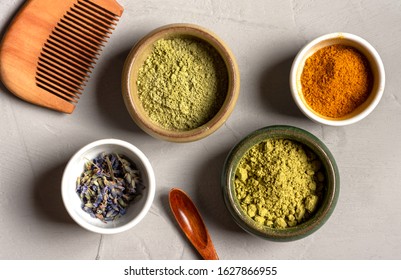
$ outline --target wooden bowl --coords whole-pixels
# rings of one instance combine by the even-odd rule
[[[122,80],[122,91],[125,104],[129,113],[134,121],[143,131],[156,138],[173,142],[188,142],[201,139],[216,131],[227,119],[234,109],[239,94],[240,82],[240,77],[238,67],[235,59],[232,53],[225,43],[210,31],[198,26],[190,24],[171,24],[155,29],[143,38],[133,47],[126,60],[123,71]],[[220,55],[224,62],[226,67],[228,79],[227,93],[223,104],[216,114],[208,121],[204,124],[191,130],[173,130],[167,129],[153,122],[145,111],[139,98],[137,84],[138,72],[153,49],[154,43],[160,39],[167,39],[184,36],[197,39],[205,42],[212,46]]]

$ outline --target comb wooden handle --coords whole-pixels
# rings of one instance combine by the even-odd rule
[[[123,12],[123,8],[114,0],[64,0],[60,1],[48,0],[28,0],[13,19],[0,45],[0,77],[6,87],[14,94],[20,98],[32,103],[66,113],[72,113],[78,100],[83,87],[98,55],[114,25]]]

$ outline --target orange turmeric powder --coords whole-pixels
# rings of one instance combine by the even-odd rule
[[[338,44],[322,48],[306,60],[304,68],[301,77],[302,90],[305,100],[314,111],[322,115],[333,118],[340,118],[352,112],[368,98],[373,84],[373,75],[368,60],[359,51],[352,47]]]

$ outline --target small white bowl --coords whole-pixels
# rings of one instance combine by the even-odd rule
[[[295,58],[290,73],[290,87],[293,99],[301,111],[310,119],[318,123],[335,126],[342,126],[352,124],[361,120],[370,114],[378,104],[383,94],[385,85],[385,73],[382,61],[377,51],[365,40],[353,34],[338,32],[324,35],[315,39],[302,48]],[[306,60],[317,51],[323,48],[335,44],[340,44],[353,47],[362,53],[368,59],[373,75],[373,85],[372,90],[367,100],[351,113],[341,118],[332,118],[321,115],[311,109],[305,100],[302,93],[301,76]]]
[[[81,227],[93,232],[103,234],[116,234],[130,229],[139,223],[145,216],[149,210],[153,202],[156,188],[154,171],[147,157],[135,146],[125,141],[114,139],[104,139],[90,143],[79,150],[70,160],[65,168],[62,180],[62,198],[67,211],[74,221],[78,223]],[[84,170],[84,164],[91,160],[103,152],[123,154],[133,162],[139,170],[142,182],[145,187],[139,200],[130,204],[127,209],[126,213],[113,221],[105,223],[96,218],[92,217],[81,208],[81,201],[76,191],[76,182]]]

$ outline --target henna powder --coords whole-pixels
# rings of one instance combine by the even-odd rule
[[[244,212],[258,224],[274,228],[285,228],[295,226],[307,220],[315,213],[321,200],[325,178],[321,161],[310,149],[298,142],[286,139],[270,139],[255,145],[242,157],[235,174],[235,189],[236,195]]]
[[[191,37],[175,37],[168,39],[161,39],[155,42],[152,51],[139,70],[137,83],[139,98],[144,109],[152,121],[160,126],[170,130],[185,131],[196,128],[206,123],[219,111],[225,100],[228,87],[228,73],[224,62],[220,55],[212,46],[205,42]]]

